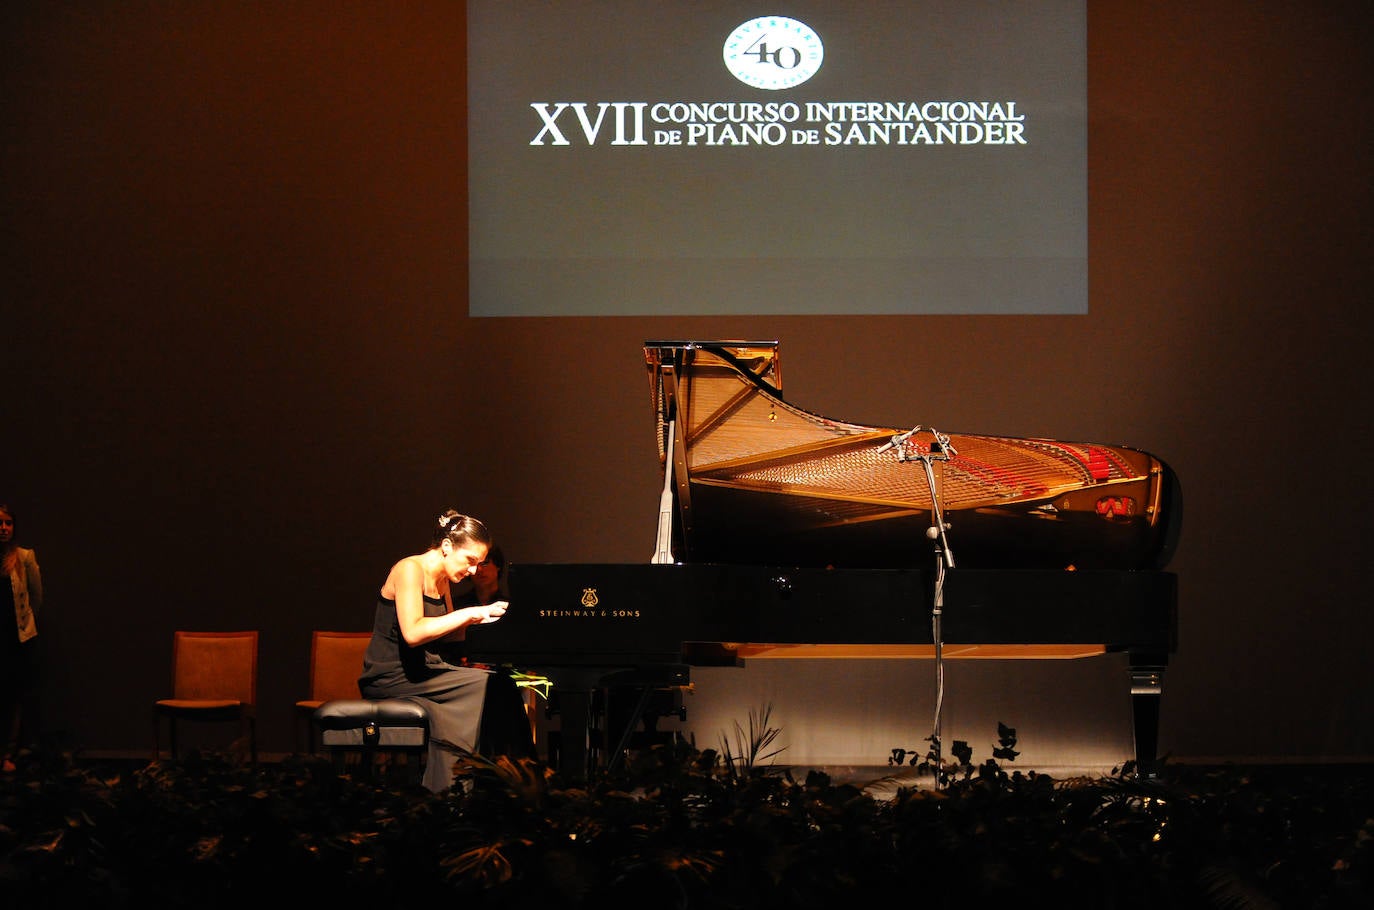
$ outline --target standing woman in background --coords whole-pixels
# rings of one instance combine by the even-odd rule
[[[19,547],[14,542],[15,523],[13,510],[8,504],[0,503],[0,609],[0,733],[4,734],[3,772],[14,771],[13,757],[20,745],[36,739],[34,698],[38,688],[37,625],[35,615],[42,610],[43,595],[40,569],[33,550]]]
[[[405,698],[422,701],[430,716],[430,739],[423,785],[437,793],[452,787],[454,762],[461,754],[477,752],[479,732],[495,725],[518,737],[498,745],[502,753],[532,755],[533,749],[522,704],[513,684],[507,675],[464,664],[464,636],[468,626],[496,621],[507,611],[506,601],[455,607],[450,588],[475,575],[487,558],[493,539],[480,520],[448,510],[439,516],[429,550],[400,559],[391,568],[379,592],[372,636],[365,653],[359,689],[366,699]]]

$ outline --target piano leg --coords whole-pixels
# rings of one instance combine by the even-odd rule
[[[690,667],[682,664],[656,664],[651,666],[628,668],[592,668],[545,670],[558,694],[560,722],[559,745],[556,762],[551,755],[550,766],[569,782],[588,783],[593,776],[596,709],[595,696],[598,691],[603,692],[603,703],[609,707],[612,690],[636,693],[635,706],[622,721],[629,726],[613,730],[613,719],[607,710],[604,729],[599,733],[600,749],[609,750],[604,759],[608,769],[614,766],[644,711],[644,705],[654,690],[669,687],[686,687],[690,682]]]
[[[586,783],[590,777],[590,768],[593,686],[568,686],[558,688],[560,722],[557,760],[553,764],[554,769],[570,783]]]
[[[594,699],[596,693],[603,685],[607,675],[624,669],[611,667],[559,667],[541,669],[552,684],[552,691],[557,693],[559,722],[558,747],[556,751],[550,748],[549,765],[569,783],[582,784],[590,781],[593,761],[593,736],[595,716]]]
[[[1135,754],[1137,773],[1148,778],[1155,775],[1158,758],[1158,733],[1163,674],[1165,667],[1165,657],[1157,653],[1130,653],[1130,676]]]

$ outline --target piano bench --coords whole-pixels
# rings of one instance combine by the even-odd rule
[[[396,698],[392,699],[340,699],[327,701],[314,711],[313,721],[320,731],[320,743],[329,752],[339,772],[346,772],[350,765],[357,765],[364,778],[373,779],[379,756],[397,760],[383,763],[383,769],[388,779],[400,777],[409,782],[418,782],[422,776],[429,735],[429,715],[424,705],[418,700]]]

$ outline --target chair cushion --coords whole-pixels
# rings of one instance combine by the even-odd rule
[[[254,707],[232,699],[164,699],[156,701],[154,707],[158,716],[210,722],[233,720],[244,718],[251,719],[255,717]]]
[[[244,703],[235,699],[162,699],[155,702],[156,707],[161,708],[186,711],[203,710],[213,710],[229,708],[239,708]]]

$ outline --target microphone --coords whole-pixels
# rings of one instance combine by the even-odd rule
[[[903,444],[922,428],[918,425],[911,430],[901,434],[895,435],[886,443],[881,446],[877,451],[878,454],[882,454],[893,448]]]

